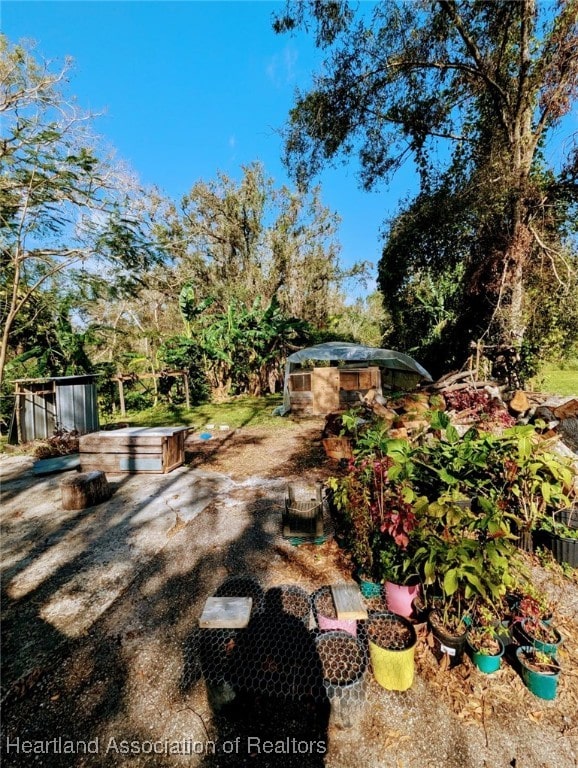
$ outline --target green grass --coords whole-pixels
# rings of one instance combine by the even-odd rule
[[[561,368],[553,365],[546,365],[532,381],[532,388],[536,391],[560,395],[564,396],[571,395],[578,395],[578,360],[574,360],[566,363]]]
[[[163,425],[167,426],[181,424],[194,426],[199,429],[203,428],[208,424],[214,424],[216,429],[225,424],[232,429],[243,427],[285,428],[294,426],[294,422],[286,418],[272,415],[273,409],[282,404],[282,395],[268,395],[261,397],[237,397],[223,403],[209,403],[193,407],[188,411],[185,406],[169,406],[164,404],[135,413],[129,413],[124,417],[117,416],[114,420],[127,422],[132,426],[154,427]]]

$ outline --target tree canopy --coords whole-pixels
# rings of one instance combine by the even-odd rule
[[[389,230],[380,273],[383,294],[398,297],[423,269],[444,274],[459,262],[464,269],[460,313],[472,304],[467,323],[474,340],[484,335],[496,343],[522,348],[532,313],[529,288],[538,274],[562,291],[576,270],[566,237],[576,201],[576,157],[570,140],[566,143],[567,161],[562,169],[547,166],[545,150],[550,133],[568,112],[578,93],[578,0],[559,0],[556,5],[526,0],[507,2],[381,2],[369,9],[360,4],[358,14],[348,2],[303,2],[290,2],[274,26],[279,33],[301,26],[315,29],[316,43],[327,55],[310,91],[298,94],[286,131],[286,160],[296,179],[306,184],[325,164],[355,156],[359,161],[363,186],[390,181],[403,162],[413,158],[420,177],[420,192]],[[417,259],[407,244],[419,235]]]
[[[139,281],[139,274],[159,257],[143,228],[138,187],[130,175],[97,150],[99,145],[90,130],[91,116],[81,112],[67,98],[64,87],[69,62],[53,73],[48,63],[39,63],[29,50],[19,45],[11,46],[4,36],[0,36],[0,112],[2,116],[0,199],[0,247],[2,274],[0,286],[1,313],[3,329],[0,350],[0,382],[4,372],[10,335],[19,316],[40,292],[52,288],[57,280],[61,291],[65,285],[78,291],[80,286],[90,284],[93,290],[113,282],[117,292],[134,290]]]

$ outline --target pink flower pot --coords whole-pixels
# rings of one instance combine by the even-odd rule
[[[317,618],[319,629],[323,631],[332,630],[341,630],[347,632],[355,637],[357,636],[357,620],[336,619],[332,619],[319,614],[318,613]]]
[[[328,585],[318,589],[312,596],[312,602],[315,619],[320,630],[327,631],[341,630],[346,632],[357,638],[357,620],[332,618],[324,615],[318,610],[316,602],[317,598],[331,593],[331,589]]]
[[[420,584],[404,585],[399,585],[386,581],[384,586],[388,610],[398,615],[408,618],[411,616],[413,609],[412,602],[420,593]]]

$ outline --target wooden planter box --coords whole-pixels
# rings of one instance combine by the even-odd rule
[[[79,443],[81,471],[101,470],[107,473],[167,473],[184,463],[184,443],[190,427],[178,426],[176,427],[130,428],[92,433],[81,437]]]

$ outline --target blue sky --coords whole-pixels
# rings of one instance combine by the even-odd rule
[[[105,114],[96,121],[95,128],[135,170],[144,184],[155,184],[173,198],[178,198],[200,179],[211,181],[219,170],[238,180],[241,166],[259,159],[278,185],[291,183],[281,162],[282,144],[278,131],[286,121],[296,87],[307,87],[320,59],[309,36],[274,35],[271,24],[273,12],[285,4],[266,0],[163,2],[2,1],[1,29],[12,42],[25,38],[37,41],[37,54],[61,63],[67,55],[75,60],[68,87],[82,108]],[[414,180],[410,169],[398,176],[392,189],[367,194],[358,188],[355,163],[325,172],[320,179],[323,202],[341,216],[342,261],[346,266],[363,258],[376,264],[380,254],[379,229],[385,217],[395,212],[398,200],[409,192]],[[353,293],[364,291],[350,287]]]

